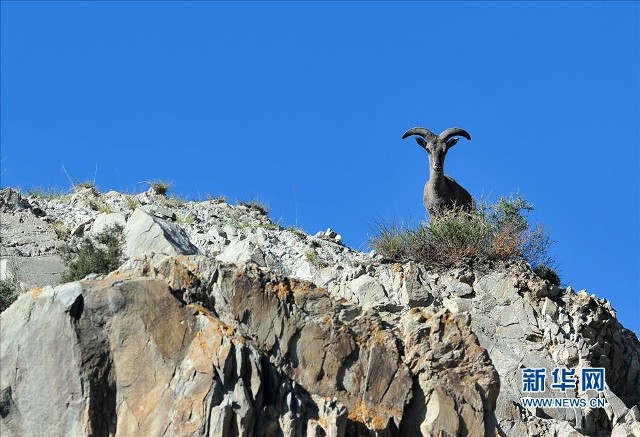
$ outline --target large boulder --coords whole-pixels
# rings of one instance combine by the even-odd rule
[[[198,251],[197,247],[192,244],[186,232],[176,223],[156,215],[149,214],[142,209],[137,208],[129,218],[124,229],[126,237],[125,254],[128,258],[134,258],[147,253],[156,253],[169,256],[180,255],[187,255],[196,254]]]

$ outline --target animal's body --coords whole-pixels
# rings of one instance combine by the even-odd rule
[[[423,199],[424,205],[432,219],[447,211],[458,208],[465,210],[473,210],[474,206],[472,196],[452,178],[444,174],[444,162],[447,151],[457,143],[458,139],[453,137],[462,136],[470,141],[471,137],[465,130],[458,128],[450,128],[437,135],[423,128],[411,128],[403,135],[403,139],[416,134],[416,142],[427,151],[429,158],[429,179],[425,185]]]

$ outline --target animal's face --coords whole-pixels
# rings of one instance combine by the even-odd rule
[[[441,140],[429,141],[428,142],[418,136],[416,140],[420,146],[424,148],[429,155],[430,166],[434,172],[439,173],[443,172],[444,161],[447,151],[457,142],[457,138],[446,142]]]
[[[429,144],[426,149],[428,154],[429,154],[430,164],[433,170],[437,173],[443,172],[444,161],[448,149],[445,142],[441,141],[437,141]]]

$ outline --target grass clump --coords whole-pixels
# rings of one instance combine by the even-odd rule
[[[182,215],[181,214],[177,215],[176,221],[180,224],[184,224],[188,225],[193,224],[196,220],[196,216],[194,213],[190,212],[190,213]]]
[[[305,253],[305,259],[313,266],[317,268],[323,268],[328,266],[328,263],[314,250],[310,250]]]
[[[430,266],[448,267],[462,263],[476,257],[493,260],[507,260],[524,259],[534,268],[545,265],[550,271],[553,261],[548,254],[551,241],[541,226],[531,227],[526,216],[534,207],[519,195],[500,198],[494,205],[484,202],[474,211],[453,210],[433,219],[429,223],[421,224],[416,228],[395,224],[388,225],[379,224],[379,231],[369,242],[370,247],[385,258],[396,260],[414,260]]]
[[[269,211],[269,206],[264,202],[257,198],[255,198],[248,201],[239,201],[238,204],[253,209],[257,210],[260,214],[264,215],[268,215]]]
[[[51,225],[52,228],[57,236],[60,240],[66,240],[69,236],[71,232],[71,231],[62,221],[58,220],[55,220]]]
[[[178,197],[165,197],[161,203],[165,205],[164,206],[172,208],[177,208],[185,205],[186,203],[187,202],[183,199]]]
[[[210,194],[207,194],[206,196],[206,200],[209,201],[211,201],[216,204],[223,203],[227,203],[227,199],[225,195],[214,196]]]
[[[168,192],[172,186],[172,182],[160,180],[154,180],[148,182],[151,190],[153,194],[167,197],[166,196]]]
[[[78,248],[72,248],[68,246],[62,249],[61,253],[63,260],[67,266],[67,270],[62,277],[62,282],[69,282],[79,280],[92,273],[101,274],[106,274],[118,268],[124,259],[123,249],[124,243],[124,226],[117,224],[106,228],[101,232],[92,237],[85,237],[80,244]]]
[[[81,182],[77,183],[76,182],[73,186],[75,192],[82,191],[87,189],[91,189],[93,191],[97,191],[96,185],[94,181],[90,180],[89,180]]]
[[[18,297],[18,287],[16,281],[11,279],[4,279],[0,281],[0,312],[5,311]]]
[[[92,210],[97,211],[101,213],[112,213],[116,211],[110,206],[102,199],[99,197],[95,197],[86,199],[87,204]]]
[[[139,200],[133,195],[126,195],[125,198],[125,206],[130,210],[134,210],[140,206],[141,204]]]

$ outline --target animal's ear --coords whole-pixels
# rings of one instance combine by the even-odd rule
[[[419,146],[420,145],[423,148],[428,151],[427,147],[427,143],[423,138],[419,137],[415,137],[415,140]]]
[[[459,138],[452,138],[446,142],[446,147],[448,151],[451,147],[452,147],[458,142]]]

